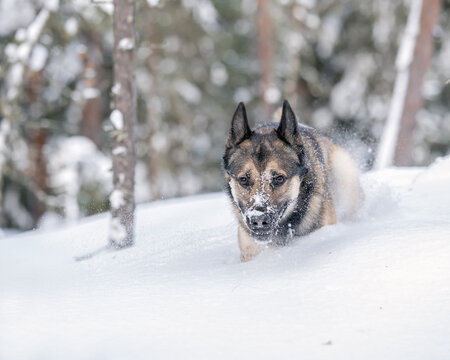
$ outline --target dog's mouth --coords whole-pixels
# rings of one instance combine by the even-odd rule
[[[256,231],[250,230],[250,231],[252,238],[258,242],[267,243],[271,242],[274,235],[275,235],[275,232],[272,228],[271,230],[266,232],[260,231]]]

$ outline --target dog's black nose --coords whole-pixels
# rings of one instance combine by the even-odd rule
[[[250,223],[252,228],[258,229],[262,229],[270,227],[271,220],[269,215],[265,214],[261,214],[263,215],[251,216],[250,219]]]

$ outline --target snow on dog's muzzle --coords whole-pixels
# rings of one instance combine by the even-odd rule
[[[245,218],[247,227],[248,227],[253,237],[254,237],[261,241],[269,241],[274,233],[275,227],[276,218],[275,214],[267,209],[263,208],[256,208],[251,210],[247,211]]]

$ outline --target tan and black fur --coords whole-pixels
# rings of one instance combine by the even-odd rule
[[[337,219],[351,216],[361,204],[362,194],[359,182],[359,172],[356,165],[347,152],[313,129],[298,123],[289,103],[284,101],[280,122],[261,126],[252,131],[249,126],[244,104],[240,103],[233,117],[230,133],[227,141],[225,154],[223,158],[227,191],[232,201],[239,222],[238,238],[242,261],[250,260],[268,246],[278,246],[287,244],[293,237],[307,234],[323,226],[335,224]]]

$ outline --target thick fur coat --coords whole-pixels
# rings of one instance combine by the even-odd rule
[[[232,202],[239,223],[238,238],[242,261],[250,260],[268,246],[279,246],[287,244],[293,237],[307,234],[323,226],[335,224],[338,218],[344,218],[353,215],[361,203],[362,197],[358,168],[348,153],[312,128],[299,124],[288,102],[284,101],[280,122],[261,126],[252,131],[249,127],[245,107],[241,102],[234,114],[223,160],[227,192]]]

